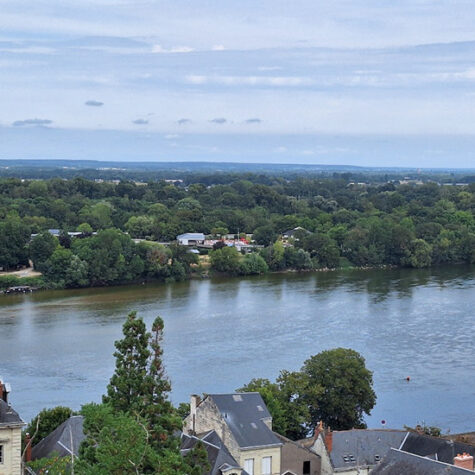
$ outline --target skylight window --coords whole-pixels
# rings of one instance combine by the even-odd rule
[[[257,405],[257,407],[258,411],[259,411],[263,412],[264,410],[262,406],[261,405]]]
[[[256,423],[252,422],[251,423],[251,427],[254,427],[252,428],[257,429],[258,428]]]
[[[233,400],[236,402],[241,402],[243,400],[241,395],[237,394],[234,394],[233,396]]]

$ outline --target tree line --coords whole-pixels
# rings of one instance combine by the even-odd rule
[[[130,237],[160,242],[174,240],[177,235],[186,232],[199,232],[216,235],[245,233],[253,235],[256,242],[266,247],[256,257],[238,258],[239,264],[228,269],[219,262],[222,254],[236,263],[233,251],[218,250],[213,266],[216,270],[235,274],[258,273],[267,270],[328,268],[352,266],[378,266],[383,265],[425,267],[432,265],[475,262],[475,186],[441,186],[434,183],[419,185],[396,185],[392,183],[369,185],[350,184],[342,178],[304,178],[286,179],[276,176],[252,176],[252,180],[237,179],[226,184],[208,184],[194,182],[185,187],[161,181],[140,185],[126,180],[118,184],[100,183],[82,178],[38,180],[0,179],[0,267],[6,270],[27,264],[29,258],[36,255],[37,264],[47,276],[57,275],[57,286],[106,285],[149,277],[180,280],[187,277],[196,259],[176,248],[134,243]],[[30,242],[31,233],[39,233],[46,242],[44,231],[51,228],[82,232],[82,238],[72,240],[63,234],[51,254],[52,243]],[[306,230],[295,239],[293,248],[282,247],[279,238],[282,232],[300,226]],[[206,181],[202,176],[197,176],[196,180]]]

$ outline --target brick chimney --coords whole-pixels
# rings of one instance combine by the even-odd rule
[[[25,456],[25,462],[30,462],[32,458],[32,450],[30,434],[28,433],[26,433],[25,440],[26,447]]]
[[[199,395],[193,394],[192,396],[191,394],[190,405],[191,427],[192,434],[196,434],[196,414],[197,408],[201,402],[201,399]]]
[[[316,426],[314,430],[314,434],[313,438],[315,442],[318,438],[319,434],[323,432],[324,431],[323,422],[321,419],[317,427]]]
[[[461,468],[472,471],[474,471],[474,457],[469,454],[464,452],[463,454],[457,454],[457,455],[454,459],[454,465]]]
[[[333,434],[330,427],[328,427],[325,434],[325,444],[328,452],[331,453],[332,449],[333,439]]]

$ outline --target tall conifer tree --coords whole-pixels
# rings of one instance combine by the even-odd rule
[[[168,449],[176,449],[178,445],[178,440],[173,433],[181,428],[181,421],[168,398],[171,387],[170,383],[165,374],[162,362],[162,343],[164,323],[160,317],[156,318],[152,326],[152,333],[146,332],[146,326],[142,319],[137,317],[135,312],[130,312],[123,327],[124,338],[115,342],[116,351],[114,355],[116,359],[116,368],[107,388],[107,395],[103,397],[103,402],[109,404],[116,411],[127,412],[140,417],[147,422],[151,445],[157,450]]]

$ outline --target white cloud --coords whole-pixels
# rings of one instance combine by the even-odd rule
[[[280,87],[295,87],[310,86],[316,83],[314,80],[308,77],[275,76],[216,76],[194,75],[189,75],[185,78],[185,82],[196,85],[202,85],[206,84],[228,86],[257,86]]]
[[[164,48],[160,45],[154,45],[152,48],[152,52],[155,53],[167,54],[178,53],[186,53],[195,52],[194,48],[193,48],[186,46],[180,46],[174,47],[167,49]]]

